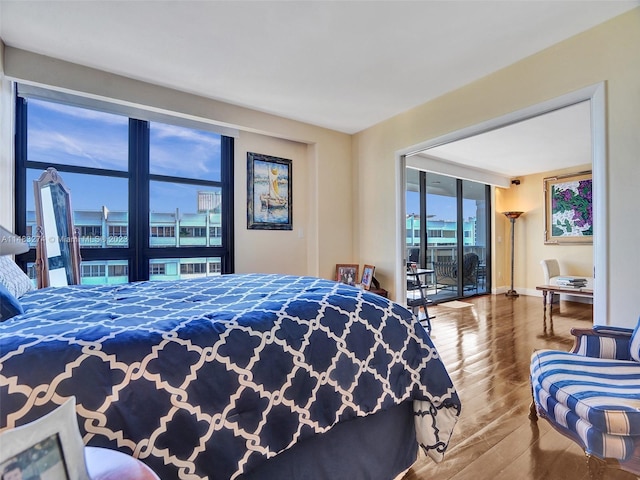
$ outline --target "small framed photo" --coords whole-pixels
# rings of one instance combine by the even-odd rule
[[[273,230],[292,230],[292,160],[255,153],[247,152],[247,229]]]
[[[341,283],[349,285],[355,286],[358,280],[359,266],[358,264],[336,264],[336,276],[335,280]]]
[[[7,480],[27,478],[53,478],[61,480],[90,480],[85,463],[84,446],[78,426],[75,407],[75,397],[71,397],[68,401],[53,411],[39,419],[25,425],[5,430],[0,435],[0,480]]]
[[[586,171],[554,177],[544,178],[545,211],[545,244],[593,244],[592,183],[592,171]]]
[[[361,280],[361,284],[365,290],[369,290],[371,285],[374,273],[375,268],[376,267],[372,265],[368,265],[364,264],[363,271]]]

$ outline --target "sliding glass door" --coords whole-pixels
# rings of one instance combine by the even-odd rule
[[[437,302],[490,292],[488,269],[490,256],[489,245],[490,230],[489,225],[490,187],[483,184],[432,173],[424,172],[409,168],[407,172],[406,202],[407,206],[406,232],[407,261],[416,265],[433,271],[428,292],[430,299]]]

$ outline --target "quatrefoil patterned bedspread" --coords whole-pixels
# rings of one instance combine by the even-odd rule
[[[26,313],[0,324],[0,429],[21,425],[46,414],[74,394],[76,398],[79,426],[86,444],[116,448],[136,456],[153,468],[163,480],[174,478],[234,479],[308,436],[325,432],[338,422],[371,414],[406,400],[414,400],[417,437],[424,450],[437,461],[441,460],[460,412],[459,397],[428,335],[407,310],[377,295],[331,281],[311,277],[247,274],[164,282],[144,282],[115,286],[79,286],[50,288],[32,292],[20,298]]]

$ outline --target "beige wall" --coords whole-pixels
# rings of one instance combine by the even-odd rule
[[[241,133],[236,141],[235,164],[235,192],[236,212],[235,220],[236,264],[238,272],[260,271],[304,274],[333,278],[336,263],[349,263],[357,260],[353,246],[351,136],[333,131],[197,96],[161,87],[6,46],[4,57],[4,68],[8,78],[124,104],[206,121],[239,129]],[[246,229],[246,151],[285,157],[293,159],[294,230],[260,232]],[[14,158],[6,142],[0,146],[3,161],[0,178],[5,182],[13,179],[13,162],[5,160]],[[10,110],[10,102],[3,101],[1,109],[4,118]],[[13,194],[2,193],[3,204],[13,199]]]
[[[593,277],[593,245],[548,245],[544,243],[544,194],[543,190],[544,178],[569,173],[591,170],[591,163],[572,168],[547,172],[542,174],[519,177],[521,184],[507,189],[500,189],[499,200],[496,204],[496,212],[517,210],[526,212],[515,222],[514,288],[521,294],[532,295],[541,295],[534,287],[545,282],[540,260],[554,258],[560,262],[561,274]],[[501,262],[504,267],[504,283],[510,283],[510,225],[506,217],[498,219],[503,228],[502,248],[496,249],[502,256]],[[502,279],[497,278],[499,284]]]
[[[307,239],[309,228],[309,211],[308,200],[310,175],[306,156],[307,145],[247,132],[242,132],[235,143],[235,213],[236,241],[235,272],[240,273],[256,272],[306,275],[308,271],[307,260],[314,254],[307,251],[308,244]],[[289,231],[265,230],[246,230],[247,220],[246,208],[247,202],[247,152],[260,153],[292,160],[293,182],[292,186],[293,230]]]
[[[0,39],[0,224],[11,230],[13,229],[14,189],[11,175],[4,174],[13,166],[13,114],[11,88],[11,83],[5,79],[4,72],[4,61],[3,63],[4,44]]]
[[[637,220],[637,180],[640,176],[640,116],[637,112],[640,100],[640,7],[623,15],[464,87],[381,123],[354,136],[354,159],[357,170],[354,182],[357,201],[357,229],[363,233],[357,239],[360,257],[384,268],[385,285],[392,287],[396,279],[395,253],[400,247],[396,242],[394,204],[399,194],[396,188],[396,153],[440,136],[523,109],[601,82],[606,82],[607,137],[608,142],[606,171],[608,182],[605,202],[606,216],[605,234],[608,239],[609,283],[606,288],[608,311],[605,318],[595,318],[596,323],[635,326],[640,312],[640,305],[635,297],[637,273],[640,269],[640,256],[635,253],[640,242],[640,224]],[[534,289],[539,267],[534,260],[523,265],[516,265],[525,289]],[[504,247],[508,232],[506,218],[494,214],[496,238],[502,233],[502,244],[496,244],[496,262],[504,261],[506,254]],[[509,280],[503,265],[494,265],[493,286],[506,285]],[[520,241],[525,235],[516,230],[516,250],[531,253]],[[499,270],[504,274],[499,283],[495,276]],[[502,195],[496,192],[496,205]],[[523,221],[518,228],[528,228]]]

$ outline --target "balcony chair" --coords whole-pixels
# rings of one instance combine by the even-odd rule
[[[572,329],[572,334],[576,337],[574,348],[569,352],[549,350],[540,350],[533,353],[531,361],[531,385],[533,397],[529,417],[533,421],[537,421],[539,415],[545,419],[558,431],[579,444],[585,450],[591,480],[601,479],[606,468],[618,468],[640,476],[640,320],[635,330],[612,327],[595,327],[589,330]]]
[[[446,288],[456,289],[458,285],[458,267],[457,262],[446,262],[434,261],[433,263],[435,288],[437,293],[439,287]],[[466,253],[463,257],[462,282],[464,290],[471,289],[475,289],[477,294],[478,288],[478,272],[479,258],[477,254],[473,253]]]
[[[407,251],[407,269],[413,268],[410,266],[414,264],[417,266],[420,267],[420,247],[410,247]],[[407,278],[407,290],[414,290],[419,286],[415,278]]]

